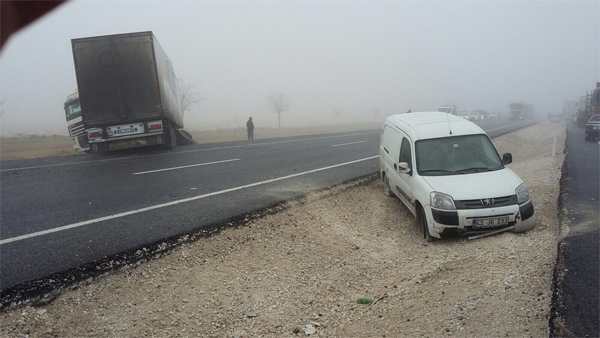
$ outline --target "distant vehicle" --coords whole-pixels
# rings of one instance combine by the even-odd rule
[[[576,104],[576,122],[579,127],[584,127],[589,120],[593,114],[600,114],[600,82],[596,82],[596,87],[593,92],[586,95],[580,97]]]
[[[183,127],[183,113],[180,107],[178,88],[175,74],[171,63],[152,32],[141,32],[72,39],[72,48],[78,87],[81,119],[90,149],[94,152],[99,152],[150,145],[164,145],[171,149],[177,145],[178,130]]]
[[[589,119],[593,113],[591,102],[592,95],[588,94],[580,97],[577,103],[576,122],[579,127],[584,127],[586,123]]]
[[[534,226],[534,208],[529,196],[528,188],[521,178],[504,165],[512,163],[512,154],[506,153],[501,158],[485,131],[473,123],[450,114],[434,112],[392,115],[386,119],[380,145],[380,174],[384,184],[384,194],[396,195],[416,218],[425,239],[440,238],[448,233],[479,233],[498,230],[526,231]]]
[[[595,114],[600,114],[600,82],[598,82],[597,81],[595,90],[593,91],[590,99],[590,103],[592,111]]]
[[[438,107],[438,112],[450,113],[451,114],[456,114],[457,110],[456,106],[454,105],[444,105],[446,106],[442,106]]]
[[[89,151],[89,145],[87,139],[87,135],[84,122],[83,123],[80,103],[78,93],[74,92],[68,96],[64,104],[64,108],[65,112],[69,135],[72,139],[74,143],[74,148],[81,151]]]
[[[600,114],[595,114],[590,117],[590,119],[586,122],[585,127],[585,136],[586,140],[594,140],[600,137]]]
[[[531,117],[531,115],[533,112],[533,107],[531,104],[520,102],[514,102],[516,103],[512,103],[509,105],[510,111],[510,115],[509,115],[512,120],[523,120]]]

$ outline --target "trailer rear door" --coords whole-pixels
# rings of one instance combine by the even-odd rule
[[[160,94],[158,85],[153,47],[152,32],[124,34],[77,39],[72,40],[72,45],[80,98],[85,120],[88,125],[103,125],[137,121],[152,118],[160,117],[162,112]]]

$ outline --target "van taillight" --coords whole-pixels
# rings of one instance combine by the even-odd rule
[[[147,123],[147,128],[148,132],[155,132],[162,131],[163,127],[163,122],[161,121],[153,121]]]

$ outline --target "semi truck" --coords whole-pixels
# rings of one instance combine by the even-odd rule
[[[183,131],[183,112],[180,106],[178,88],[175,73],[170,60],[151,31],[71,39],[78,93],[77,100],[78,108],[74,106],[74,97],[68,98],[65,104],[68,124],[74,126],[72,136],[77,137],[78,145],[86,144],[90,151],[102,153],[107,151],[153,145],[163,145],[168,148],[176,147],[178,140],[188,139],[190,135]]]

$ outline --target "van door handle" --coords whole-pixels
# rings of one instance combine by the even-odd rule
[[[393,166],[396,171],[397,169],[397,164],[395,163],[394,162]]]

